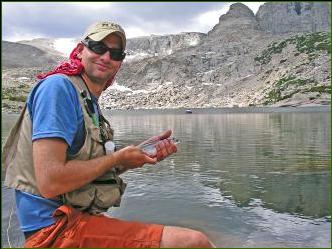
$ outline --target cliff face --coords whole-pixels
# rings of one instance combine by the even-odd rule
[[[163,36],[151,36],[128,39],[128,54],[116,79],[116,83],[103,94],[100,101],[103,108],[129,109],[134,108],[218,107],[233,106],[255,106],[270,105],[279,106],[283,105],[330,104],[330,5],[326,3],[265,3],[259,10],[256,15],[246,6],[240,3],[233,4],[227,13],[219,18],[219,22],[207,34],[197,33],[185,33]],[[3,77],[3,81],[8,82],[7,78],[12,76],[10,72],[6,72]]]
[[[206,37],[206,34],[202,33],[197,33],[192,32],[188,33],[182,33],[173,35],[161,36],[154,36],[156,35],[128,39],[127,47],[126,49],[128,52],[129,58],[128,56],[127,60],[134,60],[141,59],[144,57],[151,57],[158,56],[160,57],[172,54],[174,52],[181,49],[198,45],[202,39]]]
[[[287,3],[267,3],[261,6],[258,11],[256,16],[259,23],[263,30],[270,32],[274,34],[281,34],[293,32],[313,32],[330,31],[331,26],[330,7],[327,2],[291,2]]]

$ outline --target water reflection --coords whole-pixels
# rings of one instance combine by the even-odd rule
[[[264,207],[271,208],[278,212],[294,213],[300,215],[312,217],[320,217],[327,216],[330,211],[330,144],[328,139],[330,135],[329,120],[327,113],[276,113],[238,114],[225,113],[218,115],[162,115],[140,116],[127,116],[114,120],[114,124],[117,128],[119,142],[125,144],[138,142],[167,128],[173,128],[176,137],[181,140],[180,151],[174,158],[174,167],[172,171],[184,176],[190,175],[192,181],[199,181],[205,185],[219,190],[223,196],[232,200],[241,207],[248,206],[252,199],[261,199]]]
[[[238,206],[243,207],[252,205],[252,200],[257,199],[262,200],[262,207],[270,208],[278,212],[295,214],[303,216],[319,218],[330,215],[330,197],[329,193],[330,189],[330,172],[323,172],[321,173],[312,173],[308,174],[304,173],[294,174],[275,174],[273,173],[269,174],[249,175],[244,175],[236,177],[231,180],[221,182],[220,187],[222,193],[231,194],[230,198],[234,200]]]

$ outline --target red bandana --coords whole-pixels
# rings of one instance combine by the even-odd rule
[[[61,62],[52,70],[48,72],[39,74],[37,76],[38,79],[43,79],[50,75],[56,74],[59,73],[67,75],[79,75],[82,71],[84,68],[81,62],[81,60],[77,56],[79,52],[78,47],[79,43],[72,51],[69,57],[68,61]],[[111,86],[114,80],[115,76],[114,74],[114,76],[110,78],[107,82],[105,87],[104,90]]]

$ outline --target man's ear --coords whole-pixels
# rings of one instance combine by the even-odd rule
[[[84,48],[84,45],[81,43],[80,42],[77,46],[77,57],[78,59],[82,59],[82,52]]]

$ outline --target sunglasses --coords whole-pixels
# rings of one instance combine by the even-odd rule
[[[103,42],[99,41],[95,41],[88,38],[87,38],[82,41],[82,42],[85,46],[95,53],[99,55],[102,55],[109,51],[110,59],[116,61],[121,61],[125,58],[126,54],[125,52],[124,52],[120,49],[116,49],[107,47]]]

